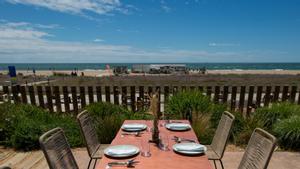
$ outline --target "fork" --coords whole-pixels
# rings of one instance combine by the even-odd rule
[[[120,134],[122,135],[120,136],[124,137],[124,135],[133,135],[137,137],[140,137],[142,133],[141,132],[137,132],[129,133],[124,132]]]
[[[134,167],[134,163],[135,164],[139,163],[139,161],[135,161],[135,157],[134,159],[131,159],[127,161],[117,161],[109,162],[107,165],[110,167],[117,165],[117,166],[122,165],[120,166]]]
[[[173,140],[175,140],[175,142],[180,143],[184,141],[190,142],[194,142],[195,144],[196,141],[192,139],[181,138],[176,136],[174,136]]]

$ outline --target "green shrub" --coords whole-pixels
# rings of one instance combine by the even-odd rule
[[[98,103],[94,103],[86,107],[87,111],[92,114],[95,123],[99,138],[103,144],[104,143],[109,144],[114,138],[124,121],[124,120],[151,119],[152,119],[152,116],[147,114],[143,112],[134,112],[120,106],[105,102],[100,102]]]
[[[60,115],[53,113],[51,113],[45,110],[31,105],[15,104],[6,103],[0,105],[0,143],[2,145],[16,148],[17,149],[30,150],[39,148],[39,144],[38,139],[43,133],[53,128],[57,127],[61,127],[65,132],[67,138],[69,142],[72,147],[82,145],[82,141],[79,128],[76,121],[72,117],[65,115]]]
[[[166,107],[165,114],[170,118],[176,119],[177,118],[185,118],[188,111],[192,111],[194,115],[198,116],[200,114],[205,114],[210,112],[210,107],[212,103],[211,103],[210,99],[202,94],[203,93],[199,91],[189,90],[184,90],[186,91],[179,92],[169,99],[166,105]]]
[[[270,106],[272,107],[265,107],[257,109],[255,112],[254,118],[261,122],[265,129],[266,128],[268,130],[272,130],[275,123],[276,123],[281,120],[288,118],[293,115],[300,115],[300,106],[298,105],[287,102],[283,102],[285,103],[275,103]]]
[[[166,105],[166,114],[168,118],[177,119],[185,119],[186,115],[188,110],[192,112],[192,126],[199,140],[204,144],[210,144],[223,112],[227,110],[227,106],[220,104],[215,104],[211,101],[209,97],[203,95],[201,91],[188,90],[177,93],[173,96],[169,100]],[[242,122],[239,122],[237,127],[241,127],[240,126]],[[236,129],[232,131],[240,131]],[[233,139],[233,133],[232,136]]]
[[[274,130],[275,133],[278,139],[281,146],[282,147],[286,149],[290,149],[299,150],[300,148],[300,116],[291,116],[290,118],[283,120],[277,123],[276,124]]]

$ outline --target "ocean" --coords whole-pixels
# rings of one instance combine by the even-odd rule
[[[111,67],[111,68],[115,66],[126,66],[130,69],[134,64],[167,64],[165,63],[0,63],[0,70],[7,70],[9,66],[15,66],[17,70],[33,70],[31,69],[40,70],[72,70],[76,69],[81,70],[85,70],[92,69],[90,70],[105,69],[107,64]],[[187,68],[196,69],[202,68],[204,67],[209,70],[300,70],[300,63],[173,63],[176,64],[186,64]]]

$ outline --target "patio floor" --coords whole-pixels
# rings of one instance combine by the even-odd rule
[[[0,166],[6,165],[10,166],[15,169],[44,169],[48,168],[47,164],[41,151],[23,152],[16,152],[12,150],[0,149]],[[300,153],[290,152],[275,152],[270,162],[269,169],[292,169],[300,167]],[[237,151],[233,152],[232,150],[227,150],[224,157],[223,161],[225,169],[232,169],[237,168],[244,152]],[[79,148],[77,149],[73,149],[74,154],[80,168],[86,169],[89,158],[85,148]],[[109,145],[103,145],[102,148],[105,148]]]

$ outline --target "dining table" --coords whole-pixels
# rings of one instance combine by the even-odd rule
[[[159,133],[166,135],[169,143],[169,150],[165,151],[162,150],[153,143],[149,143],[151,157],[143,157],[140,153],[134,157],[126,159],[115,159],[105,155],[103,155],[102,159],[97,162],[96,169],[107,169],[108,163],[118,161],[125,161],[133,158],[140,163],[138,163],[133,167],[136,169],[213,169],[209,161],[207,156],[205,154],[194,156],[190,156],[179,154],[173,151],[172,146],[176,143],[173,138],[175,136],[182,138],[195,140],[196,143],[200,143],[199,142],[196,135],[193,129],[185,131],[171,131],[164,127],[167,121],[163,120],[159,120],[158,124]],[[152,131],[148,129],[153,128],[153,120],[125,120],[123,124],[131,124],[135,123],[144,124],[149,128],[142,132],[141,136],[129,135],[124,135],[121,128],[111,143],[111,146],[118,145],[133,145],[141,149],[142,145],[146,143],[140,140],[147,139],[151,140],[152,136]],[[173,120],[179,123],[186,123],[190,124],[188,120]],[[128,168],[125,166],[112,166],[111,169],[118,168],[116,169],[124,168]]]

